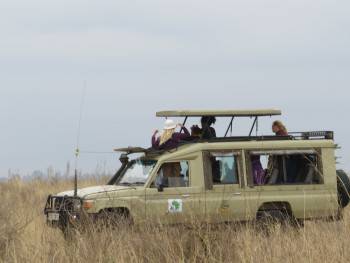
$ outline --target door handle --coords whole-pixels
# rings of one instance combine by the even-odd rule
[[[239,192],[235,193],[232,195],[239,196],[242,194]]]
[[[189,198],[191,196],[189,194],[185,194],[181,196],[184,198]]]

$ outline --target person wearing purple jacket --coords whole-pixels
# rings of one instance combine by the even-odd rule
[[[265,184],[265,179],[266,173],[262,166],[260,159],[260,156],[253,156],[255,155],[251,156],[252,170],[254,182],[255,185],[261,185]]]
[[[167,119],[165,123],[164,130],[162,134],[157,139],[157,134],[160,132],[157,130],[153,133],[152,140],[152,146],[154,149],[161,150],[167,150],[172,149],[178,147],[179,142],[186,139],[190,137],[190,134],[186,127],[185,127],[181,124],[176,124],[173,120]],[[175,131],[177,127],[181,127],[181,130],[185,131],[184,132],[184,133],[179,132],[175,132]]]

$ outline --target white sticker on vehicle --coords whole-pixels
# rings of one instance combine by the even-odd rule
[[[181,213],[183,210],[183,203],[181,199],[169,199],[168,202],[168,212],[173,213]]]

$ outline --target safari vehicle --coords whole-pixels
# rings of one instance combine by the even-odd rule
[[[323,218],[340,219],[343,210],[349,203],[350,180],[344,172],[336,170],[335,145],[333,138],[333,132],[329,131],[291,133],[287,136],[253,136],[254,127],[257,129],[259,118],[280,115],[281,110],[266,110],[192,111],[174,111],[158,112],[157,117],[185,117],[185,122],[191,117],[214,116],[222,118],[229,118],[229,124],[224,136],[206,140],[200,139],[185,141],[176,149],[165,151],[130,147],[115,150],[122,153],[120,159],[122,166],[106,185],[86,188],[62,193],[48,197],[45,209],[48,223],[64,230],[68,226],[76,225],[88,218],[93,222],[101,218],[108,217],[127,219],[134,224],[142,224],[148,222],[166,224],[183,223],[193,219],[209,223],[250,221],[271,218],[286,218],[298,221]],[[253,123],[248,136],[227,136],[236,118],[251,118]],[[268,170],[269,160],[275,160],[271,170],[273,176],[263,182],[257,183],[254,177],[256,161],[263,169]],[[142,155],[134,159],[129,159],[134,154]]]

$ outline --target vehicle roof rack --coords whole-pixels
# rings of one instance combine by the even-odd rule
[[[114,149],[115,152],[119,152],[127,154],[127,155],[132,154],[143,153],[149,156],[150,155],[159,155],[165,152],[165,150],[156,150],[152,148],[150,148],[134,147],[129,146],[129,147],[122,148],[118,148]]]
[[[161,111],[156,113],[157,118],[158,117],[200,117],[205,116],[226,117],[252,117],[273,116],[280,115],[282,114],[281,110],[275,109],[254,109],[252,110],[177,110]]]
[[[308,132],[290,132],[288,136],[278,136],[274,135],[260,136],[243,136],[219,137],[206,140],[202,139],[193,139],[193,137],[189,140],[184,140],[180,142],[179,146],[181,146],[199,143],[207,143],[230,142],[236,142],[259,141],[275,141],[298,140],[334,140],[334,131],[310,131]],[[177,148],[172,149],[168,150],[156,150],[152,148],[132,147],[127,147],[121,148],[114,149],[114,151],[128,154],[143,153],[149,157],[154,156],[158,156],[166,152],[173,152],[177,150]]]

